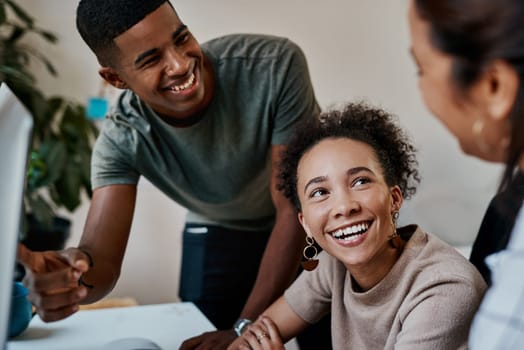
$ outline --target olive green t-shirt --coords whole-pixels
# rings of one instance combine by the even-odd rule
[[[178,128],[166,123],[134,93],[128,90],[123,93],[105,121],[103,129],[95,144],[92,161],[92,189],[113,184],[136,184],[142,175],[168,196],[189,210],[187,222],[221,225],[232,229],[247,230],[266,230],[273,226],[275,212],[269,189],[271,166],[270,162],[271,146],[286,144],[300,119],[315,117],[319,112],[305,58],[300,48],[288,39],[270,36],[237,34],[221,37],[202,44],[202,50],[212,63],[215,73],[215,91],[212,101],[200,121],[189,127]]]

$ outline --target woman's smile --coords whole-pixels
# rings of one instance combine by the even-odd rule
[[[333,239],[336,243],[342,246],[347,247],[354,247],[359,245],[366,239],[368,230],[373,221],[366,221],[358,223],[339,228],[333,231],[328,233]]]

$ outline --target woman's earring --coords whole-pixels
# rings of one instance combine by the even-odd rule
[[[472,126],[472,133],[475,139],[475,142],[480,151],[484,152],[485,153],[489,153],[490,149],[489,145],[486,142],[482,134],[483,134],[485,124],[483,119],[479,118],[477,119],[476,119]]]
[[[319,260],[317,258],[318,251],[314,244],[315,243],[313,238],[308,236],[306,236],[306,242],[307,244],[303,251],[303,256],[304,258],[301,262],[303,269],[307,271],[311,271],[315,269],[318,265]]]
[[[392,213],[392,232],[388,237],[388,242],[392,248],[397,248],[397,246],[393,240],[400,236],[397,234],[397,221],[399,216],[399,212],[397,211],[396,211]]]

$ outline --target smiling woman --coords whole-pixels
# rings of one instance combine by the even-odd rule
[[[411,0],[408,15],[412,52],[420,71],[419,85],[427,106],[455,137],[465,153],[483,160],[502,163],[505,167],[498,193],[491,201],[484,217],[472,250],[471,260],[484,275],[490,286],[472,326],[469,349],[521,349],[524,342],[524,280],[519,277],[524,266],[524,213],[522,206],[524,195],[524,87],[522,83],[524,78],[524,2],[517,0],[492,1],[486,0]]]
[[[281,349],[283,343],[317,321],[328,312],[332,312],[332,336],[334,349],[456,349],[466,346],[468,328],[486,287],[482,278],[475,268],[453,248],[415,225],[396,228],[396,221],[403,202],[414,194],[419,180],[414,148],[387,112],[361,104],[349,104],[342,110],[329,112],[304,124],[283,155],[280,170],[280,190],[293,201],[298,211],[298,216],[310,242],[313,237],[324,251],[320,254],[318,268],[302,274],[280,299],[267,309],[263,317],[253,324],[229,349],[238,349],[248,344],[252,349]]]
[[[321,141],[303,155],[298,167],[297,185],[298,195],[302,208],[299,218],[308,235],[313,237],[323,249],[343,263],[347,269],[352,271],[352,276],[359,288],[367,290],[380,281],[398,257],[399,250],[388,244],[388,238],[395,230],[393,223],[394,213],[398,213],[402,202],[402,194],[398,185],[389,187],[384,178],[382,167],[375,154],[373,148],[365,143],[346,138],[329,138]]]

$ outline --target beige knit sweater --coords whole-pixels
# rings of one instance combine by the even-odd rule
[[[324,252],[320,256],[319,268],[311,272],[304,271],[285,293],[285,298],[293,310],[304,320],[309,323],[314,323],[327,313],[332,311],[332,335],[334,349],[345,350],[349,349],[364,350],[376,349],[425,350],[448,350],[466,348],[468,329],[486,288],[486,284],[474,266],[454,249],[433,235],[425,233],[415,226],[410,226],[403,229],[414,231],[399,259],[385,278],[370,290],[360,293],[353,290],[349,272],[339,261]]]

